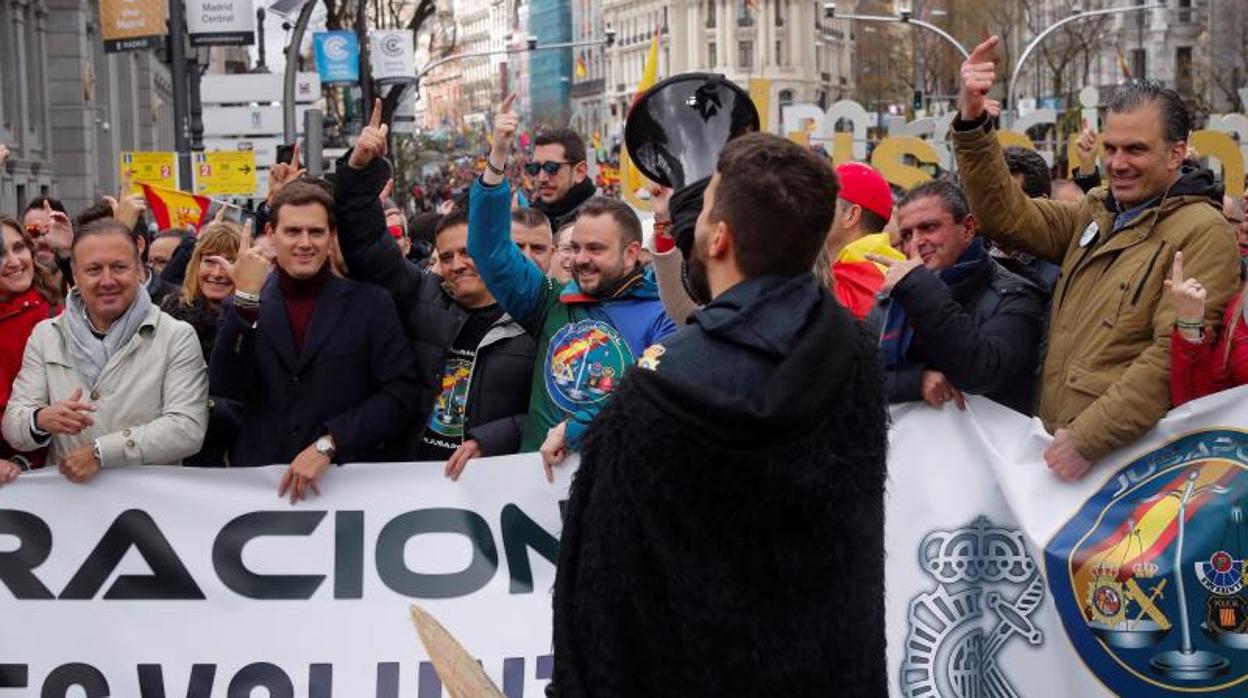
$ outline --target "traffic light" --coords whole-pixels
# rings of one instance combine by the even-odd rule
[[[913,90],[912,107],[915,112],[922,111],[924,99],[923,91],[918,89]]]

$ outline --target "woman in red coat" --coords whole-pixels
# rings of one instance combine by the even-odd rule
[[[49,274],[34,263],[34,242],[17,220],[7,217],[0,217],[0,337],[0,416],[7,405],[12,385],[20,369],[27,340],[36,324],[59,313],[61,308],[61,300],[58,287]],[[44,453],[19,454],[0,437],[0,485],[11,481],[23,470],[42,466]]]
[[[1171,343],[1171,403],[1176,407],[1192,400],[1248,383],[1248,286],[1244,286],[1239,294],[1230,300],[1221,327],[1215,331],[1206,328],[1204,320],[1206,291],[1197,279],[1184,279],[1182,269],[1182,252],[1176,252],[1171,279],[1166,281],[1176,310],[1176,321]]]

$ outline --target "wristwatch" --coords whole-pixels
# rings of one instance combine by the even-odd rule
[[[336,450],[334,442],[330,435],[324,435],[317,439],[314,446],[317,453],[325,456],[330,459],[332,459]]]

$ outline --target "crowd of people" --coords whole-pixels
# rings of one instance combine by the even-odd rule
[[[882,686],[882,602],[851,598],[822,583],[832,574],[862,588],[882,589],[886,403],[923,402],[937,409],[965,409],[965,395],[981,395],[1041,421],[1054,437],[1044,456],[1057,478],[1079,480],[1103,457],[1141,435],[1174,406],[1248,382],[1248,231],[1242,202],[1225,202],[1222,184],[1189,151],[1190,116],[1175,93],[1148,81],[1121,86],[1106,108],[1100,166],[1087,128],[1075,181],[1053,180],[1038,154],[999,145],[988,93],[995,79],[989,39],[963,65],[960,111],[951,128],[958,171],[896,194],[877,170],[857,162],[833,167],[808,149],[768,134],[745,134],[725,145],[715,176],[675,191],[651,187],[655,238],[646,250],[638,214],[620,199],[602,195],[588,174],[585,142],[571,130],[544,131],[519,163],[512,152],[518,121],[509,99],[500,106],[483,172],[462,192],[410,220],[390,199],[393,180],[379,106],[330,181],[305,176],[297,158],[272,170],[268,198],[243,226],[219,217],[196,232],[145,233],[142,198],[125,191],[72,216],[53,198],[31,200],[21,218],[0,217],[0,483],[12,483],[24,471],[55,465],[71,482],[86,483],[102,469],[126,465],[285,466],[277,494],[294,502],[319,493],[325,471],[343,463],[438,461],[457,480],[477,457],[539,451],[548,477],[575,451],[584,456],[566,515],[555,594],[556,681],[569,696],[607,685],[615,695],[651,695],[645,676],[610,671],[624,654],[646,667],[667,667],[695,693],[711,693],[688,659],[714,638],[724,693],[763,682],[774,689],[819,674],[798,652],[768,669],[756,660],[773,635],[793,645],[846,647],[833,690]],[[617,574],[642,560],[659,560],[666,575],[647,586]],[[753,525],[781,520],[830,534],[778,539],[790,529]],[[714,529],[661,525],[691,513],[716,522]],[[837,567],[827,575],[809,572],[812,558]],[[516,192],[519,176],[531,178],[531,199]],[[743,560],[767,574],[740,576]],[[706,603],[704,589],[733,590]],[[749,633],[735,632],[742,615],[751,616]]]
[[[710,288],[695,231],[706,192],[650,191],[656,218],[653,250],[645,250],[638,216],[626,203],[599,193],[587,172],[585,143],[570,129],[540,133],[518,167],[510,155],[518,120],[507,104],[501,109],[484,172],[462,193],[410,221],[392,201],[383,123],[369,123],[331,182],[307,178],[297,161],[274,169],[268,198],[245,227],[219,218],[196,232],[143,233],[141,196],[124,193],[71,216],[55,198],[33,199],[20,220],[1,217],[0,372],[4,409],[1,481],[51,462],[77,482],[110,465],[183,463],[197,466],[290,465],[285,484],[300,499],[332,462],[439,460],[456,479],[474,457],[540,450],[549,471],[575,450],[630,367],[658,363],[666,339],[697,316],[710,323]],[[838,165],[829,230],[810,271],[875,338],[888,401],[964,406],[964,394],[983,395],[1022,413],[1038,415],[1055,436],[1047,458],[1059,477],[1081,478],[1097,459],[1141,434],[1173,406],[1248,381],[1248,332],[1243,283],[1248,236],[1240,201],[1224,207],[1222,187],[1186,150],[1189,116],[1173,92],[1143,82],[1123,87],[1107,108],[1102,174],[1093,149],[1095,134],[1085,129],[1076,180],[1054,180],[1036,152],[998,145],[987,99],[970,89],[952,133],[959,171],[897,194],[875,169],[858,162]],[[972,88],[990,79],[984,64],[970,61],[964,77]],[[533,182],[531,202],[510,186],[520,171]]]

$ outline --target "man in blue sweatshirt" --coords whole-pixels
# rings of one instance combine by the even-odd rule
[[[671,334],[676,328],[663,310],[655,283],[639,262],[642,240],[640,221],[630,207],[618,200],[594,197],[581,206],[572,235],[574,279],[564,286],[544,275],[511,240],[510,187],[502,175],[519,119],[511,112],[512,96],[500,107],[486,172],[474,183],[470,192],[468,251],[486,285],[500,305],[536,339],[538,346],[528,417],[521,443],[521,451],[541,450],[548,473],[563,460],[569,450],[576,450],[590,422],[628,369],[640,358],[645,348]]]

